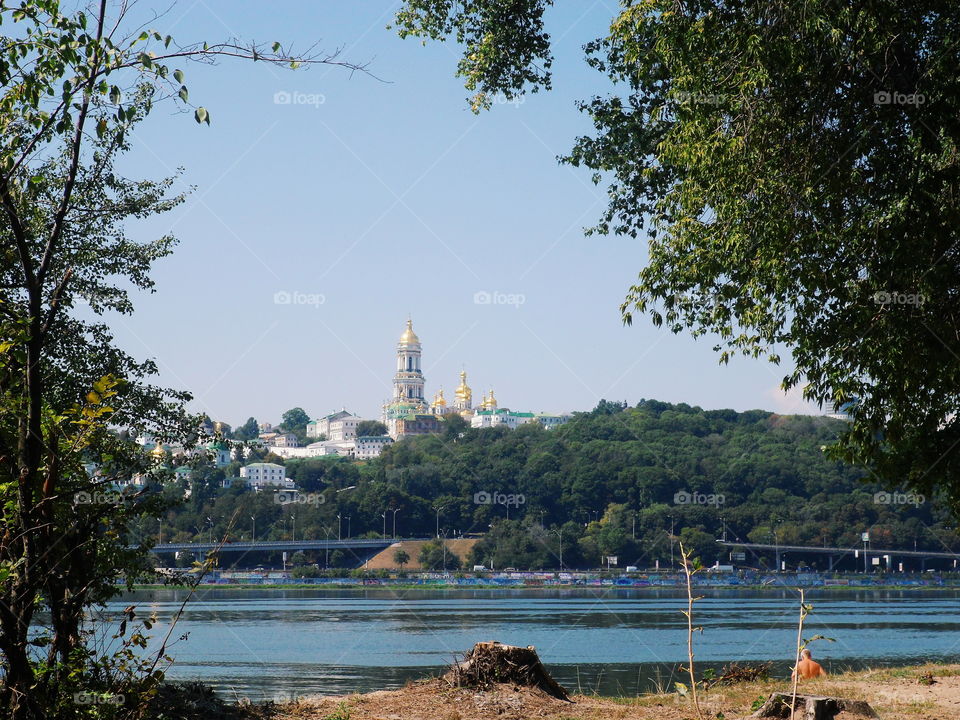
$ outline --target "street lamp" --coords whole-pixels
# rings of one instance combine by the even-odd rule
[[[675,520],[673,516],[670,516],[671,523],[670,538],[670,563],[671,571],[674,567],[674,528]]]
[[[396,530],[396,515],[400,508],[395,508],[397,509],[392,509],[393,515],[393,528],[392,537],[395,538],[397,537]]]
[[[383,529],[382,536],[385,540],[386,536],[386,518],[388,510],[385,510],[381,515],[383,519]]]
[[[560,571],[563,572],[562,541],[562,527],[556,529],[552,529],[550,532],[558,535],[559,542],[559,555]]]
[[[338,541],[342,540],[342,535],[341,531],[342,527],[342,517],[340,513],[337,513],[336,518],[337,516],[338,522]]]
[[[252,524],[251,543],[255,542],[255,516],[250,516],[251,522],[252,520]]]
[[[329,568],[329,546],[330,536],[333,531],[325,526],[322,528],[324,531],[326,536],[327,542],[325,546],[325,564],[324,568],[325,570]]]
[[[440,537],[439,526],[439,517],[440,511],[446,506],[439,505],[432,508],[436,511],[436,537],[438,538]]]
[[[291,517],[292,525],[292,542],[295,542],[295,515],[292,514],[290,517]]]

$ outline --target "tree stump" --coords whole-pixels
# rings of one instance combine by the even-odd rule
[[[805,695],[797,694],[796,699],[796,709],[804,714],[795,716],[804,720],[833,720],[838,713],[843,712],[867,718],[878,718],[877,714],[867,702],[832,697]],[[788,693],[773,693],[765,703],[752,717],[759,718],[789,718],[792,694]]]
[[[535,687],[560,700],[570,701],[568,692],[554,680],[542,664],[534,646],[522,647],[506,645],[494,641],[476,643],[460,662],[455,663],[443,677],[451,686],[458,687],[488,688],[497,683],[508,683],[528,687]]]

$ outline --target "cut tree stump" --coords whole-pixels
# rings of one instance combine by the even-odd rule
[[[877,714],[867,702],[832,697],[805,695],[798,694],[796,698],[797,720],[833,720],[838,713],[843,712],[867,718],[878,718]],[[766,702],[752,717],[759,718],[790,718],[791,693],[773,693]]]
[[[497,683],[508,683],[526,687],[535,687],[560,700],[570,701],[569,693],[553,679],[541,662],[534,646],[522,647],[506,645],[493,641],[477,642],[460,662],[455,663],[443,677],[451,686],[458,687],[488,688]]]

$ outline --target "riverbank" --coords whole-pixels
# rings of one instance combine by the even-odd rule
[[[441,681],[432,679],[410,684],[401,690],[329,697],[301,698],[294,702],[251,708],[251,718],[281,720],[521,720],[534,717],[562,720],[682,720],[695,716],[691,701],[674,693],[647,694],[635,697],[609,698],[587,695],[575,695],[572,702],[563,702],[536,690],[503,685],[484,691],[451,688]],[[802,683],[801,692],[868,701],[882,720],[945,720],[960,717],[960,665],[929,665],[850,672],[820,680]],[[775,692],[790,692],[790,681],[783,678],[714,688],[700,694],[703,717],[732,719],[748,717],[757,702]],[[836,720],[845,720],[853,717],[842,714]]]
[[[524,572],[474,573],[389,573],[382,571],[356,571],[342,575],[327,574],[319,577],[293,577],[291,573],[278,571],[253,572],[217,571],[205,575],[201,582],[202,586],[249,588],[354,588],[385,587],[399,589],[424,588],[434,589],[457,588],[686,588],[686,579],[681,573]],[[893,574],[783,573],[769,573],[751,570],[731,572],[704,572],[693,576],[694,585],[700,588],[725,588],[747,590],[774,588],[871,589],[934,589],[941,588],[960,589],[960,573]],[[142,589],[156,589],[164,585],[137,585]]]

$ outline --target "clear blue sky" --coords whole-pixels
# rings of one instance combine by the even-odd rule
[[[197,188],[185,204],[162,218],[130,226],[135,238],[171,232],[182,242],[175,254],[156,265],[157,293],[139,298],[135,316],[111,319],[120,343],[138,357],[156,357],[165,384],[193,391],[196,408],[235,425],[250,416],[276,423],[284,410],[299,405],[314,417],[344,406],[366,417],[378,417],[380,404],[390,393],[395,345],[409,313],[422,342],[428,395],[442,385],[451,393],[464,366],[477,399],[492,386],[502,407],[553,412],[589,409],[602,397],[635,403],[642,398],[739,409],[763,408],[785,412],[818,412],[777,389],[785,370],[744,358],[719,367],[709,338],[698,341],[657,329],[642,317],[626,329],[617,308],[645,258],[645,242],[628,238],[583,236],[583,228],[595,222],[605,204],[604,188],[591,185],[588,172],[558,165],[555,158],[591,127],[573,103],[608,88],[604,78],[584,65],[582,44],[604,33],[616,6],[611,2],[562,3],[548,15],[556,53],[554,90],[475,116],[468,110],[461,81],[455,78],[456,46],[401,40],[387,28],[398,2],[297,1],[243,4],[224,0],[182,0],[154,26],[182,42],[229,37],[341,48],[344,60],[370,63],[370,70],[386,82],[328,66],[292,71],[243,62],[184,66],[192,101],[210,109],[211,128],[162,105],[138,130],[133,152],[122,161],[127,175],[157,177],[183,166],[183,182]],[[520,305],[475,303],[478,291],[524,297]],[[277,293],[313,295],[323,304],[277,304]],[[276,93],[313,95],[314,104],[276,104]]]

